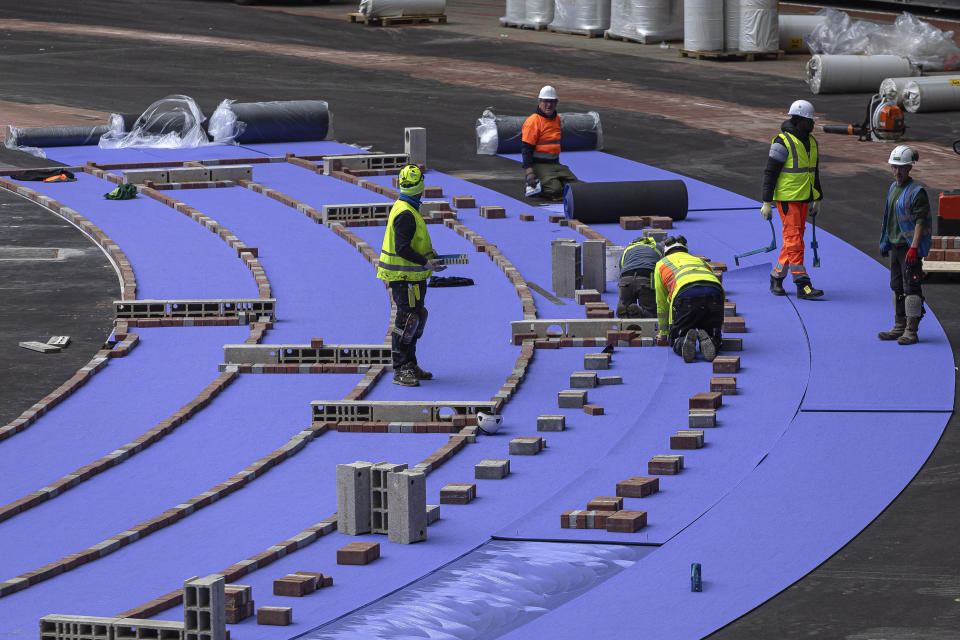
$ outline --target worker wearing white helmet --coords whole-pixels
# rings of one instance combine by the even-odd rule
[[[579,181],[570,169],[559,162],[559,156],[561,149],[561,120],[557,112],[558,95],[554,87],[547,85],[540,90],[538,97],[538,107],[536,112],[527,118],[522,127],[522,164],[525,174],[525,195],[529,197],[537,195],[550,199],[561,199],[565,184]]]
[[[890,259],[890,285],[894,295],[895,322],[891,330],[877,333],[880,340],[896,340],[901,346],[918,343],[917,329],[924,310],[921,284],[923,272],[921,259],[928,254],[931,244],[930,204],[924,186],[910,177],[910,171],[920,155],[906,145],[898,145],[891,153],[888,161],[894,177],[886,198],[885,213],[881,228],[880,253]]]
[[[775,201],[782,223],[782,248],[776,265],[771,273],[770,290],[775,295],[787,295],[781,284],[789,271],[797,288],[797,298],[812,299],[823,296],[823,291],[813,287],[804,265],[804,234],[807,217],[817,215],[822,197],[819,172],[818,143],[812,134],[815,118],[813,105],[807,100],[796,100],[791,104],[788,114],[790,118],[781,125],[781,133],[772,140],[763,179],[761,215],[769,221]]]

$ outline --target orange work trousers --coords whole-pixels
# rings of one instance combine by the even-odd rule
[[[801,281],[808,277],[804,265],[804,234],[808,213],[809,203],[797,201],[781,202],[777,201],[776,205],[779,212],[782,224],[782,247],[777,264],[772,273],[773,277],[784,278],[787,274],[788,268],[794,282]]]

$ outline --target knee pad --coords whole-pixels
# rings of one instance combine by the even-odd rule
[[[412,343],[418,330],[420,323],[420,319],[416,312],[411,312],[405,313],[398,311],[396,323],[393,333],[398,337],[401,343],[406,344]]]
[[[923,302],[922,296],[918,295],[907,295],[904,302],[906,317],[922,317],[924,313]]]
[[[411,314],[411,317],[417,317],[418,322],[417,327],[413,336],[414,339],[418,339],[422,336],[427,319],[428,315],[426,308],[421,308],[419,311],[419,315]]]

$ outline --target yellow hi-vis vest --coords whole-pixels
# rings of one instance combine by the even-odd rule
[[[780,138],[790,152],[778,177],[773,196],[773,201],[807,201],[820,199],[821,195],[814,186],[818,156],[818,145],[813,135],[809,135],[810,147],[809,153],[801,141],[791,133],[782,132],[779,136],[775,137],[771,143]]]
[[[404,201],[398,199],[391,209],[381,250],[377,272],[377,278],[387,281],[423,281],[428,279],[432,272],[429,265],[418,265],[402,258],[396,254],[396,247],[394,229],[395,218],[400,214],[409,211],[413,216],[416,223],[416,229],[411,244],[412,249],[430,259],[436,256],[433,250],[431,240],[424,221],[416,208]]]
[[[690,286],[715,286],[719,294],[723,294],[722,285],[710,266],[705,263],[702,259],[683,251],[678,251],[662,258],[657,264],[653,275],[658,315],[658,327],[660,335],[667,335],[672,321],[672,303],[677,294]]]

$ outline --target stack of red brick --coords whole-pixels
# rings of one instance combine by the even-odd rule
[[[933,236],[930,250],[926,260],[933,262],[937,261],[956,262],[960,262],[960,236]]]

